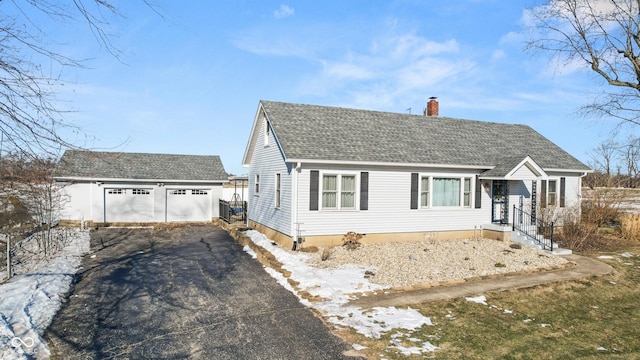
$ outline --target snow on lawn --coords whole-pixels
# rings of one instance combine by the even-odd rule
[[[68,291],[74,276],[81,262],[81,257],[89,251],[89,235],[87,231],[74,230],[70,232],[69,243],[45,264],[24,274],[17,275],[4,284],[0,284],[0,359],[45,359],[49,357],[50,353],[47,343],[42,339],[42,335],[61,306],[62,296]]]
[[[401,309],[394,307],[377,307],[367,310],[359,307],[346,305],[349,301],[356,298],[355,293],[383,290],[383,286],[371,283],[364,277],[367,268],[353,265],[344,266],[337,269],[321,269],[308,265],[307,261],[309,256],[303,253],[291,253],[278,246],[274,246],[272,241],[259,232],[250,230],[245,233],[255,243],[273,254],[285,270],[291,273],[290,278],[298,283],[297,290],[291,286],[284,275],[266,266],[265,270],[283,286],[297,296],[302,304],[320,311],[328,321],[338,326],[350,327],[359,333],[371,338],[377,338],[393,329],[403,329],[411,332],[420,328],[425,325],[432,325],[430,318],[424,316],[416,310],[411,308]],[[390,347],[411,353],[420,353],[433,351],[437,348],[426,341],[420,346],[409,348],[403,348],[396,342]],[[324,301],[310,301],[302,298],[297,291],[305,291],[312,295],[322,297]],[[244,250],[255,257],[255,253],[246,245]]]

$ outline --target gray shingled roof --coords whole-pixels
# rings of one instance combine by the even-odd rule
[[[483,172],[481,176],[488,177],[504,177],[510,172],[525,159],[519,156],[513,157],[505,157],[500,164],[497,164],[493,169]]]
[[[465,120],[445,117],[435,117],[344,108],[261,101],[264,109],[287,159],[397,163],[434,164],[492,167],[502,164],[504,160],[516,158],[524,159],[529,154],[543,169],[567,169],[581,171],[590,170],[587,166],[528,126],[522,125]]]
[[[226,181],[228,176],[225,171],[219,156],[182,155],[114,152],[95,152],[89,151],[67,150],[58,163],[54,172],[54,177],[59,178],[123,179],[156,180],[200,181]]]

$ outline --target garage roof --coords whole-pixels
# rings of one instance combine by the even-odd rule
[[[58,179],[86,179],[101,180],[105,179],[169,181],[173,180],[186,181],[228,181],[228,175],[225,171],[219,156],[215,155],[190,155],[108,152],[102,152],[71,150],[66,150],[56,167],[53,176]]]

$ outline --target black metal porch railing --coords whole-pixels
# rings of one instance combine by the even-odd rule
[[[512,230],[514,231],[518,230],[524,235],[538,245],[539,245],[545,250],[553,251],[554,247],[554,222],[546,222],[541,219],[538,219],[525,211],[521,208],[517,208],[515,204],[513,207],[513,225]]]
[[[219,215],[221,219],[228,223],[242,222],[245,223],[246,221],[247,201],[227,201],[220,199],[219,202]]]

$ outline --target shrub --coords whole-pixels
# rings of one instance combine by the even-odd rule
[[[582,218],[583,222],[591,223],[600,226],[613,224],[619,216],[621,211],[620,209],[624,198],[624,193],[614,188],[598,188],[589,191],[586,195],[584,200],[582,203]]]
[[[577,252],[586,252],[598,248],[602,241],[602,236],[599,232],[599,225],[595,223],[585,220],[581,221],[580,216],[580,212],[578,208],[571,208],[564,211],[561,221],[562,225],[555,234],[555,240],[561,243],[562,247],[570,249]]]
[[[360,241],[364,236],[365,235],[353,232],[348,232],[348,233],[344,235],[342,240],[343,242],[343,246],[345,247],[349,250],[354,250],[360,247],[361,245]]]
[[[640,214],[626,214],[619,217],[620,221],[620,228],[622,237],[629,240],[640,240]]]

